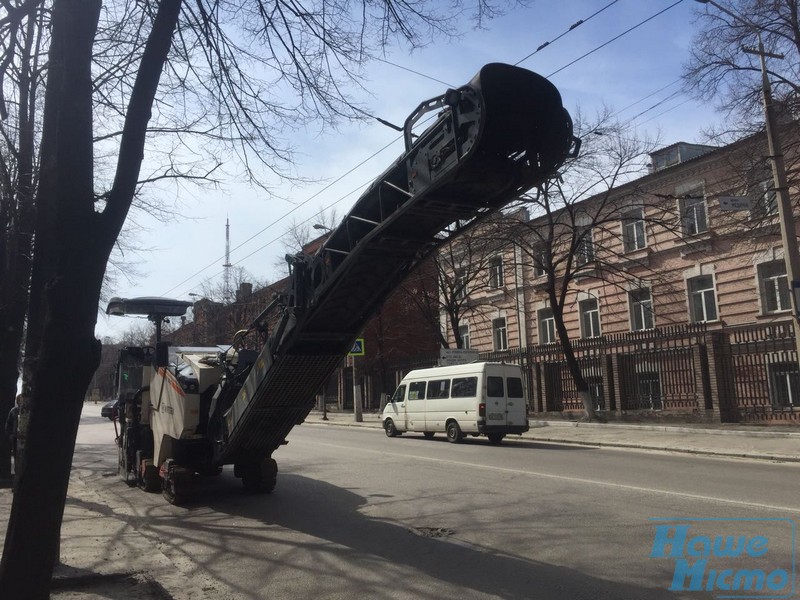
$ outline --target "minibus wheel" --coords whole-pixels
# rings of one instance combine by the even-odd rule
[[[447,440],[452,443],[456,443],[460,442],[463,437],[463,435],[457,422],[455,421],[450,421],[447,425],[446,432],[447,436]]]
[[[385,434],[386,432],[387,437],[397,437],[398,433],[397,429],[394,423],[391,419],[387,419],[384,424]]]

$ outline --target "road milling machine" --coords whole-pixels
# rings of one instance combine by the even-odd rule
[[[315,404],[315,397],[378,307],[416,266],[443,244],[554,175],[565,160],[577,155],[579,144],[557,89],[542,76],[518,67],[498,63],[485,65],[468,84],[420,104],[403,123],[405,152],[375,180],[314,254],[288,255],[290,288],[276,297],[247,330],[236,333],[229,347],[180,348],[158,340],[155,347],[123,349],[120,365],[120,473],[146,490],[161,490],[168,501],[178,504],[191,499],[194,478],[219,473],[224,465],[232,465],[248,491],[272,491],[278,470],[273,455],[295,425],[302,423]],[[111,299],[108,314],[148,316],[159,328],[163,318],[183,315],[190,303],[162,298]],[[248,336],[263,335],[268,322],[272,324],[260,350],[246,350]]]

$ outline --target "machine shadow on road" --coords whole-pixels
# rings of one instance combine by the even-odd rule
[[[402,525],[369,517],[359,510],[367,506],[367,499],[354,492],[296,474],[280,474],[278,490],[267,496],[250,496],[237,493],[227,484],[207,490],[200,502],[218,513],[229,515],[235,523],[241,517],[264,523],[270,539],[286,539],[279,532],[284,528],[289,537],[297,537],[316,558],[305,563],[311,570],[309,574],[319,576],[314,566],[326,565],[326,577],[339,577],[361,597],[440,598],[443,589],[463,598],[466,590],[511,600],[528,600],[532,598],[586,600],[600,598],[675,600],[676,595],[663,589],[641,587],[601,579],[570,568],[533,560],[459,541],[457,532],[447,541],[426,536]],[[209,542],[230,549],[235,547],[230,540],[211,540],[222,535],[218,524],[207,531],[198,523],[186,522],[184,535],[195,541],[208,536]],[[264,573],[286,567],[297,569],[297,565],[276,565],[274,553],[265,551],[262,555]],[[331,569],[331,565],[372,565],[370,576],[364,576],[354,567]],[[388,588],[400,592],[399,596],[387,595]],[[243,597],[261,597],[242,590]],[[252,553],[247,553],[247,560],[255,560]],[[443,586],[431,585],[431,581],[442,582]],[[293,548],[295,557],[303,548]],[[409,569],[417,575],[409,579]]]

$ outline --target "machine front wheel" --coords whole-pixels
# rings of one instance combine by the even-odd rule
[[[191,482],[192,473],[187,469],[177,465],[168,460],[161,468],[162,476],[162,493],[165,499],[171,504],[179,506],[187,502],[191,494]]]
[[[159,492],[162,488],[162,484],[158,468],[152,463],[152,459],[141,458],[141,452],[137,452],[137,484],[139,488],[146,492]]]

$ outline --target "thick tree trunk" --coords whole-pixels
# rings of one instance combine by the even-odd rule
[[[100,342],[93,338],[94,316],[78,318],[69,308],[74,285],[61,284],[61,290],[51,289],[53,303],[66,302],[61,310],[52,312],[46,324],[39,362],[40,367],[47,370],[47,377],[37,373],[26,440],[24,469],[17,476],[10,520],[0,572],[0,586],[3,590],[3,597],[9,600],[32,600],[48,598],[51,575],[57,559],[60,531],[74,447],[85,391],[100,360]]]
[[[48,598],[50,581],[55,563],[75,441],[85,392],[100,361],[100,344],[93,335],[105,265],[129,209],[138,178],[151,108],[179,15],[181,0],[161,0],[133,88],[122,137],[115,181],[103,215],[94,212],[92,137],[92,49],[101,0],[54,0],[50,60],[43,124],[41,177],[37,197],[36,242],[31,289],[28,330],[32,377],[31,407],[24,466],[17,480],[0,570],[0,587],[4,600],[36,600]]]
[[[98,299],[107,257],[100,251],[103,234],[92,230],[96,223],[94,216],[91,57],[101,0],[58,0],[53,5],[51,46],[42,132],[40,182],[37,198],[36,245],[32,274],[27,346],[36,360],[32,363],[31,394],[24,460],[15,480],[15,491],[0,570],[0,588],[8,600],[36,600],[48,598],[50,581],[58,554],[60,530],[83,397],[100,357],[100,345],[93,337]]]
[[[591,397],[588,384],[581,370],[580,365],[573,349],[569,334],[563,319],[563,313],[561,308],[556,308],[555,303],[551,301],[554,316],[555,326],[567,367],[575,385],[577,393],[581,400],[585,411],[585,419],[592,421],[599,420],[595,410]]]

